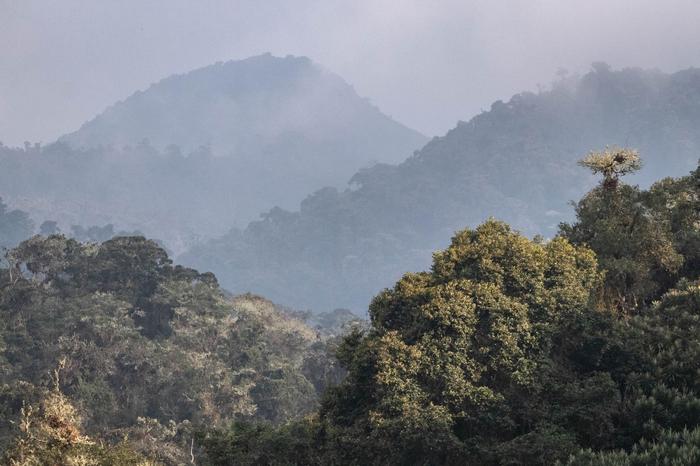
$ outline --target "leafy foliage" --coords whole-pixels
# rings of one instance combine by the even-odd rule
[[[694,279],[700,276],[698,249],[700,242],[698,227],[700,220],[700,167],[688,176],[676,179],[664,179],[645,191],[629,185],[610,185],[608,178],[604,178],[599,186],[586,195],[576,206],[577,223],[561,225],[561,234],[574,243],[587,245],[595,251],[602,266],[606,271],[605,306],[619,309],[626,313],[648,306],[672,287],[682,277]]]
[[[223,425],[234,420],[257,419],[277,423],[306,414],[317,406],[318,392],[324,385],[304,375],[309,359],[321,372],[333,373],[333,363],[319,334],[271,303],[251,295],[232,298],[222,294],[214,275],[173,265],[162,247],[141,237],[118,237],[102,243],[83,244],[59,235],[29,238],[6,255],[10,268],[0,269],[0,410],[7,420],[18,417],[22,400],[39,403],[45,376],[59,357],[67,358],[62,374],[62,390],[84,416],[86,432],[104,437],[127,435],[134,440],[134,445],[151,457],[169,464],[181,464],[180,455],[189,448],[194,424]],[[16,432],[6,424],[0,426],[0,444],[7,442]]]
[[[20,435],[7,450],[3,456],[4,463],[13,466],[34,466],[47,465],[86,466],[90,465],[123,466],[131,465],[142,466],[156,466],[156,463],[148,460],[132,450],[126,442],[113,446],[105,446],[80,433],[81,419],[76,409],[61,392],[59,386],[59,369],[54,374],[54,387],[46,393],[38,408],[31,405],[24,405],[21,410]],[[58,367],[63,368],[63,360]]]
[[[373,327],[366,337],[354,343],[350,358],[341,358],[349,367],[349,376],[324,402],[321,416],[350,429],[371,430],[375,443],[347,447],[362,449],[369,463],[378,464],[390,457],[393,465],[433,458],[436,463],[455,463],[462,455],[498,458],[504,442],[517,442],[519,438],[547,428],[546,419],[529,419],[530,429],[520,423],[526,418],[522,403],[524,394],[542,389],[539,383],[559,327],[565,322],[579,318],[599,277],[594,256],[589,250],[573,247],[564,240],[556,240],[543,245],[532,242],[510,230],[505,224],[489,221],[475,230],[466,230],[455,236],[450,247],[436,254],[431,273],[406,275],[394,288],[377,296],[369,309]]]
[[[672,431],[664,431],[658,440],[652,442],[642,441],[629,452],[621,451],[595,453],[589,450],[578,453],[567,462],[567,466],[644,466],[658,464],[666,464],[672,466],[684,466],[698,464],[700,460],[700,429],[684,430],[680,432]]]
[[[576,224],[562,226],[562,235],[550,241],[530,241],[494,219],[475,229],[458,232],[447,249],[435,253],[431,272],[406,274],[394,287],[379,294],[370,305],[371,329],[348,333],[335,353],[349,373],[342,383],[327,390],[318,415],[277,428],[242,424],[207,432],[202,441],[211,464],[325,464],[596,465],[697,464],[700,421],[700,285],[694,245],[699,231],[697,170],[684,178],[663,180],[645,191],[619,183],[612,187],[604,181],[578,204]],[[664,268],[666,256],[673,258],[673,268]]]
[[[602,174],[604,179],[603,184],[606,189],[615,189],[619,180],[620,176],[635,172],[641,168],[641,164],[638,152],[633,150],[622,148],[607,148],[603,151],[599,152],[591,152],[578,163],[583,166],[589,168],[593,173]]]

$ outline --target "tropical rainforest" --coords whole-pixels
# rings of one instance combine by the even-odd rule
[[[0,146],[0,463],[13,466],[444,465],[678,466],[700,464],[700,71],[693,69],[672,73],[634,68],[615,70],[599,62],[586,75],[562,75],[548,89],[518,94],[431,140],[391,119],[340,78],[303,57],[261,55],[171,76],[117,103],[54,143]]]
[[[9,457],[21,464],[31,464],[36,447],[30,403],[43,403],[44,422],[56,429],[77,429],[73,413],[86,413],[82,427],[92,433],[106,436],[127,437],[167,464],[182,464],[180,443],[192,440],[194,426],[225,425],[233,420],[257,419],[275,423],[300,416],[315,408],[321,392],[345,373],[328,353],[345,320],[332,318],[323,332],[304,323],[299,316],[260,297],[249,295],[233,297],[221,291],[214,275],[172,265],[165,251],[154,242],[141,237],[119,237],[100,243],[83,243],[58,235],[32,237],[5,254],[6,265],[0,272],[0,311],[3,317],[0,327],[0,411],[4,419],[26,416],[26,424],[3,424],[0,429],[0,445],[4,446],[20,427],[27,437]],[[53,445],[54,438],[47,432],[47,449],[70,447],[73,430],[53,434],[69,436],[63,444]]]
[[[282,465],[373,464],[604,465],[697,464],[700,460],[700,341],[700,167],[684,177],[660,179],[646,190],[626,183],[623,177],[639,169],[641,160],[635,150],[611,147],[585,156],[581,164],[600,176],[600,182],[575,205],[575,216],[550,239],[528,237],[495,218],[456,233],[447,248],[435,252],[429,271],[406,273],[394,286],[376,294],[369,307],[369,325],[347,319],[342,311],[324,319],[334,325],[310,327],[309,317],[252,295],[232,296],[220,288],[214,275],[173,264],[161,246],[140,236],[122,236],[100,243],[82,243],[61,235],[36,236],[7,251],[0,276],[1,350],[0,409],[9,422],[1,432],[6,464],[135,464]]]

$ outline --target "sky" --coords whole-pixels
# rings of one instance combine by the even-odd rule
[[[181,73],[219,61],[244,58],[267,52],[277,55],[304,55],[346,79],[361,94],[397,120],[430,136],[443,134],[460,120],[467,120],[499,99],[506,100],[514,93],[546,87],[561,68],[573,73],[586,72],[594,61],[606,61],[615,68],[634,66],[672,71],[700,65],[700,0],[346,0],[99,0],[0,0],[0,140],[7,145],[20,145],[25,141],[48,143],[73,130],[111,104],[171,74]]]

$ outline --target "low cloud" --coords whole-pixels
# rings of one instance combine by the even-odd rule
[[[459,119],[466,120],[496,99],[504,99],[518,91],[548,84],[560,66],[574,72],[586,71],[592,61],[603,60],[615,67],[631,66],[654,67],[669,71],[700,65],[700,2],[688,0],[589,0],[585,2],[568,0],[453,1],[383,0],[215,1],[155,0],[144,2],[65,0],[59,2],[0,0],[0,57],[0,142],[15,145],[27,140],[48,142],[75,128],[108,105],[172,73],[181,72],[222,60],[237,59],[269,51],[277,55],[306,55],[344,77],[385,112],[428,135],[441,135]]]

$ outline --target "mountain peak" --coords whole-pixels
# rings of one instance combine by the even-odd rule
[[[63,167],[78,165],[77,176],[85,178],[75,187],[83,204],[78,219],[69,220],[70,202],[66,192],[48,187],[38,190],[53,219],[68,223],[113,223],[121,228],[140,230],[163,239],[203,236],[222,233],[232,226],[246,224],[274,206],[289,209],[296,207],[307,194],[325,186],[344,188],[355,171],[379,162],[397,163],[422,146],[427,138],[386,116],[340,77],[304,57],[264,54],[245,59],[217,63],[184,73],[169,76],[113,105],[72,133],[66,135],[48,149]],[[28,161],[25,165],[27,175],[36,180],[39,169]],[[102,195],[105,184],[117,188],[108,196]],[[7,194],[23,196],[23,187]],[[63,173],[70,178],[72,172],[66,168]]]
[[[344,140],[391,139],[391,143],[378,147],[371,145],[352,155],[352,169],[342,175],[343,182],[355,170],[372,162],[398,162],[426,141],[422,135],[394,121],[357,94],[352,87],[339,76],[324,69],[308,58],[295,56],[277,57],[268,53],[244,59],[217,63],[182,74],[171,75],[117,103],[60,140],[74,147],[93,147],[103,145],[133,145],[145,139],[159,149],[174,144],[187,154],[206,144],[218,156],[246,157],[247,152],[257,152],[257,145],[277,145],[275,139],[286,135],[322,143],[340,138]]]

